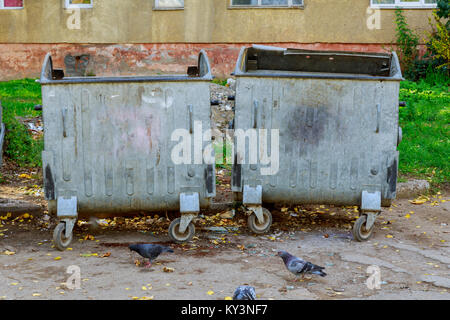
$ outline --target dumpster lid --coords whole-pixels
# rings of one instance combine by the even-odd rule
[[[403,80],[398,58],[395,52],[389,53],[369,53],[353,52],[331,51],[320,51],[284,48],[259,45],[254,45],[251,47],[242,47],[234,73],[235,76],[278,77],[318,78],[339,79],[388,80],[395,80],[399,81]]]
[[[160,81],[211,81],[213,78],[208,57],[205,51],[201,50],[198,56],[198,62],[197,66],[189,66],[187,69],[187,74],[183,75],[163,75],[141,76],[126,76],[104,77],[64,77],[64,71],[60,69],[54,69],[51,55],[49,52],[45,57],[41,73],[40,80],[37,81],[42,84],[55,84],[62,83],[60,84],[75,83],[93,83],[116,82],[137,82]]]

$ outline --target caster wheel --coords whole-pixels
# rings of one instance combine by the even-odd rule
[[[66,227],[64,223],[59,223],[55,229],[54,228],[53,238],[55,245],[56,248],[61,251],[65,251],[69,246],[72,240],[72,234],[70,234],[70,236],[66,238],[65,233],[65,227]]]
[[[362,242],[366,241],[370,238],[373,233],[374,229],[373,225],[371,229],[367,230],[366,227],[367,216],[363,215],[355,222],[353,229],[353,235],[356,240],[360,242]]]
[[[248,218],[248,226],[251,231],[257,234],[263,234],[267,232],[268,232],[272,224],[272,216],[271,212],[267,209],[263,207],[263,212],[264,222],[260,223],[255,214],[251,214]]]
[[[195,227],[193,223],[190,223],[188,227],[184,233],[180,233],[179,230],[180,225],[181,221],[181,218],[177,218],[170,224],[168,232],[170,237],[174,242],[178,243],[182,243],[189,242],[194,237],[195,233]]]

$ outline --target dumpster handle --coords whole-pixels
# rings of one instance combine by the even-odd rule
[[[189,131],[191,135],[193,132],[193,107],[192,105],[188,105],[189,122]]]
[[[255,130],[258,126],[258,122],[257,120],[259,104],[257,100],[255,98],[254,102],[253,111],[253,127]]]
[[[379,133],[380,131],[381,114],[381,105],[379,104],[377,104],[377,122],[376,133]]]
[[[67,108],[63,108],[65,109],[62,109],[62,117],[63,133],[63,137],[66,138],[67,136],[66,122],[67,112],[68,112]]]

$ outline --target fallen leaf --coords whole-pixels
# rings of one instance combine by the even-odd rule
[[[230,301],[228,300],[233,300],[232,297],[226,296],[228,297],[225,297],[224,301],[225,300]]]
[[[211,290],[206,293],[209,295],[214,295],[214,291],[211,291]]]
[[[63,259],[60,257],[55,257],[54,260],[57,261]]]
[[[169,273],[173,273],[175,270],[173,268],[165,267],[163,269],[164,272]]]
[[[108,252],[102,255],[103,258],[110,257],[111,256],[111,252]]]

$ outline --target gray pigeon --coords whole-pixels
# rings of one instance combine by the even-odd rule
[[[255,288],[250,286],[239,286],[236,290],[233,297],[233,300],[256,300],[256,297]]]
[[[145,266],[149,268],[152,266],[152,261],[157,258],[160,254],[164,252],[168,252],[173,253],[174,251],[170,248],[165,246],[154,244],[136,244],[134,245],[130,245],[129,247],[130,251],[134,251],[136,252],[143,257],[149,259],[149,263]]]
[[[286,267],[289,271],[295,275],[304,277],[305,274],[310,274],[319,275],[324,278],[327,274],[323,270],[326,268],[318,266],[294,256],[293,256],[287,252],[283,251],[279,251],[278,254],[283,260]]]

